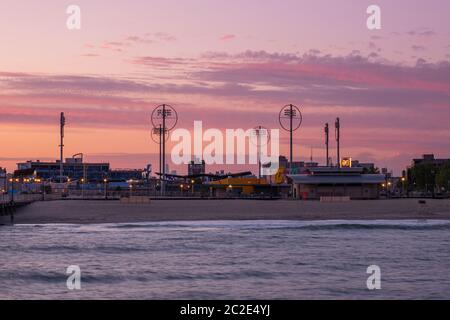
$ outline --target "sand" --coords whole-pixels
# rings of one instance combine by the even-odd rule
[[[379,200],[353,201],[345,203],[323,203],[316,201],[295,201],[285,200],[269,201],[247,200],[154,200],[149,204],[124,204],[117,201],[89,201],[71,200],[40,202],[36,202],[21,209],[15,215],[15,224],[36,224],[59,223],[81,224],[108,223],[127,223],[153,221],[238,220],[390,220],[421,219],[450,220],[450,200],[428,200],[426,205],[419,204],[417,199],[395,199],[391,200]]]

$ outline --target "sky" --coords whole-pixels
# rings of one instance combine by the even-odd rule
[[[285,104],[293,103],[301,108],[304,123],[294,135],[294,159],[325,161],[323,127],[326,122],[333,124],[336,117],[340,117],[342,124],[342,155],[392,169],[398,174],[414,159],[426,153],[435,153],[437,157],[450,157],[450,24],[449,20],[450,2],[443,0],[403,0],[391,1],[377,0],[307,1],[243,0],[239,1],[191,0],[103,1],[99,0],[45,1],[1,0],[0,6],[0,166],[13,170],[17,162],[34,159],[54,160],[58,157],[59,113],[64,110],[67,119],[65,147],[66,156],[82,152],[87,161],[109,161],[114,168],[143,168],[149,162],[156,167],[159,147],[150,138],[150,113],[158,104],[167,103],[176,108],[180,117],[177,127],[192,130],[194,120],[202,120],[204,128],[235,129],[256,127],[279,128],[278,113]],[[368,6],[373,4],[381,7],[381,30],[369,30],[366,25]],[[69,16],[65,11],[70,4],[81,8],[81,30],[69,30],[65,24]],[[281,153],[288,155],[288,133],[281,132]],[[180,173],[187,168],[170,166]],[[335,158],[335,144],[332,140],[332,154]]]

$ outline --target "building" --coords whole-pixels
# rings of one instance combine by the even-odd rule
[[[253,176],[246,176],[244,177],[230,177],[219,180],[211,181],[202,185],[202,189],[207,191],[208,195],[212,197],[225,198],[223,197],[230,198],[228,197],[237,198],[278,198],[287,197],[289,185],[283,184],[272,184],[262,177],[261,179]]]
[[[380,191],[385,180],[385,176],[381,174],[363,174],[363,167],[349,168],[318,167],[309,169],[309,173],[288,175],[293,184],[293,196],[297,199],[321,199],[321,197],[348,197],[351,199],[378,199],[380,195]]]
[[[436,159],[434,155],[435,154],[426,154],[420,159],[413,159],[412,163],[412,167],[419,165],[426,164],[430,164],[436,167],[440,167],[444,165],[450,164],[450,159]]]
[[[409,191],[416,191],[425,192],[430,194],[434,196],[435,193],[439,193],[443,190],[438,188],[436,178],[436,176],[440,171],[443,168],[450,165],[450,159],[443,158],[439,159],[435,158],[434,154],[426,154],[420,159],[413,159],[411,165],[403,175],[404,177],[406,174],[407,183]]]
[[[109,163],[87,163],[83,162],[82,158],[67,158],[63,165],[63,177],[67,179],[78,180],[84,179],[89,182],[100,181],[107,177],[110,170],[110,167]],[[29,161],[17,164],[18,169],[14,174],[21,175],[21,170],[31,171],[33,172],[33,176],[45,180],[58,180],[60,176],[60,161],[50,162],[38,161]]]
[[[313,168],[318,167],[319,164],[316,162],[310,161],[312,162],[297,161],[293,161],[292,164],[292,172],[290,173],[297,174],[306,172],[309,168]],[[279,167],[282,167],[286,169],[289,169],[290,165],[289,161],[286,157],[281,155],[280,157],[279,155]]]
[[[138,180],[142,180],[145,176],[145,170],[141,169],[113,169],[115,170],[110,170],[108,174],[108,179],[114,181],[119,181]]]
[[[232,177],[214,181],[212,181],[208,184],[214,196],[218,196],[226,194],[243,195],[250,195],[266,191],[270,186],[265,179],[261,179],[252,177]]]
[[[364,172],[373,173],[375,173],[376,169],[376,167],[374,163],[364,163],[360,162],[357,160],[352,160],[352,167],[359,167],[364,168]]]
[[[206,167],[204,159],[200,161],[191,161],[188,165],[188,176],[195,175],[205,174],[206,170],[205,172]]]

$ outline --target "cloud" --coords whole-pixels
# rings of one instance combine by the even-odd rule
[[[145,56],[141,56],[143,57],[138,57],[131,60],[132,63],[138,65],[145,66],[162,68],[166,68],[178,66],[185,65],[190,62],[188,61],[190,60],[183,58],[169,58],[165,57]]]
[[[126,52],[128,48],[139,45],[146,45],[176,41],[176,37],[164,32],[156,32],[152,33],[146,33],[142,35],[128,35],[124,36],[118,40],[113,40],[105,41],[99,44],[87,43],[83,44],[83,48],[93,50],[97,48],[105,50],[109,50],[117,52]]]
[[[237,37],[233,34],[224,34],[226,35],[222,35],[219,39],[219,40],[224,41],[229,41],[234,39]]]
[[[133,129],[148,132],[149,116],[154,106],[166,102],[176,107],[180,117],[179,127],[190,128],[194,120],[203,120],[206,127],[229,128],[245,128],[260,124],[272,128],[278,128],[277,117],[280,107],[291,102],[300,106],[304,114],[304,121],[300,137],[296,137],[296,142],[303,150],[305,145],[322,145],[322,128],[324,122],[332,122],[336,116],[342,117],[344,142],[348,154],[356,155],[371,152],[381,159],[394,158],[394,154],[420,153],[431,149],[437,153],[450,149],[450,131],[447,123],[450,116],[450,62],[430,63],[420,58],[415,65],[397,64],[382,60],[379,56],[362,56],[358,51],[345,56],[332,56],[310,51],[306,54],[270,53],[263,51],[246,51],[241,53],[207,52],[194,59],[144,56],[135,58],[131,63],[155,74],[150,78],[142,78],[87,75],[83,76],[0,72],[0,122],[4,124],[41,125],[54,125],[61,110],[65,111],[72,126],[86,128],[112,127],[127,130]],[[282,144],[287,145],[286,137],[282,134]]]
[[[419,45],[412,45],[412,47],[411,48],[415,51],[425,51],[426,49],[426,47]]]
[[[428,38],[432,37],[437,36],[437,33],[433,30],[429,28],[421,27],[423,28],[419,28],[411,30],[404,32],[392,32],[391,34],[395,36],[407,36],[424,38]]]
[[[98,57],[100,56],[99,54],[89,53],[87,54],[83,54],[80,56],[86,57],[91,57],[89,58]]]
[[[432,37],[438,34],[434,31],[430,29],[425,28],[421,28],[421,29],[407,31],[406,34],[411,36],[428,37]]]

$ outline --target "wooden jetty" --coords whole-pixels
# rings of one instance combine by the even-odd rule
[[[14,221],[14,213],[15,215],[17,209],[26,205],[30,204],[32,201],[28,201],[14,202],[10,201],[8,202],[4,202],[0,203],[0,217],[3,216],[8,216],[10,217],[10,221],[13,225]]]

